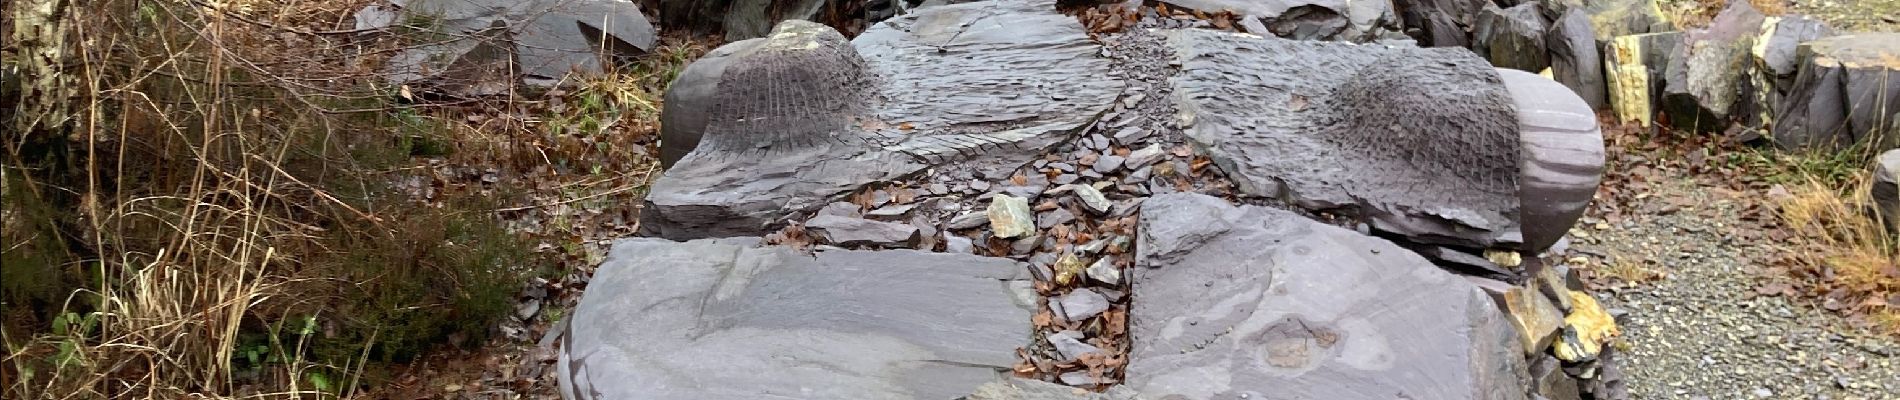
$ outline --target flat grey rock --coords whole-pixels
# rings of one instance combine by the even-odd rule
[[[1101,393],[1053,383],[1015,378],[1010,378],[986,384],[978,388],[977,392],[964,400],[1139,400],[1144,398],[1124,387],[1112,387]]]
[[[1191,143],[1205,150],[1243,194],[1287,200],[1308,210],[1355,209],[1379,230],[1401,234],[1422,242],[1486,247],[1518,242],[1518,125],[1511,101],[1495,71],[1483,60],[1462,49],[1393,48],[1319,42],[1276,40],[1200,30],[1164,32],[1182,64],[1182,73],[1173,79],[1175,103]]]
[[[872,183],[896,179],[935,166],[939,173],[1002,177],[1033,160],[1047,147],[1070,139],[1111,105],[1123,82],[1108,73],[1108,62],[1074,19],[1056,12],[1050,0],[1005,0],[929,7],[877,24],[849,43],[828,27],[801,21],[783,21],[767,37],[730,44],[688,67],[666,94],[661,145],[663,160],[679,157],[653,185],[643,217],[641,234],[678,240],[766,233]]]
[[[1306,219],[1290,212],[1254,206],[1233,206],[1220,199],[1196,194],[1165,194],[1147,200],[1140,222],[1139,262],[1133,272],[1135,301],[1130,312],[1130,336],[1135,338],[1125,384],[1147,398],[1228,399],[1234,398],[1363,399],[1524,399],[1527,379],[1522,352],[1508,321],[1488,297],[1464,279],[1435,268],[1427,260],[1386,241]]]
[[[651,49],[657,39],[656,31],[634,3],[623,0],[410,0],[397,2],[391,7],[366,8],[358,17],[359,24],[373,27],[390,25],[396,21],[435,21],[435,26],[417,27],[457,39],[410,48],[391,58],[389,79],[396,84],[425,83],[441,87],[456,95],[486,95],[506,90],[518,80],[529,85],[546,86],[556,84],[572,73],[590,75],[604,72],[603,56],[633,56]],[[392,7],[400,17],[390,17]],[[498,30],[500,34],[475,34]]]
[[[1066,321],[1081,322],[1100,314],[1110,307],[1109,301],[1102,295],[1086,288],[1076,290],[1057,298],[1051,300],[1060,305],[1054,308],[1060,308],[1063,317]]]
[[[561,394],[568,399],[720,399],[811,398],[948,399],[973,394],[981,385],[1001,378],[1016,361],[1015,349],[1029,344],[1032,293],[1028,290],[1023,264],[1003,259],[901,250],[875,251],[824,251],[808,255],[783,247],[752,247],[739,240],[701,240],[682,242],[638,237],[618,241],[589,283],[589,290],[574,311],[558,362]]]
[[[809,232],[833,245],[849,247],[863,246],[889,248],[905,248],[916,247],[921,239],[921,233],[918,227],[905,224],[826,214],[815,217],[806,222],[805,227]]]

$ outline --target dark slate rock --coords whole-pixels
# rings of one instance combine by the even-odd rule
[[[1072,362],[1083,355],[1091,353],[1103,353],[1100,348],[1083,342],[1084,336],[1081,332],[1069,330],[1047,335],[1047,339],[1062,357],[1062,362]]]
[[[1889,61],[1900,56],[1900,33],[1859,33],[1821,39],[1804,44],[1800,52],[1801,66],[1792,88],[1780,104],[1775,119],[1774,138],[1781,147],[1792,149],[1801,148],[1836,149],[1862,143],[1873,149],[1900,148],[1900,119],[1893,116],[1900,113],[1900,65]],[[1873,138],[1882,138],[1883,142],[1868,142]]]
[[[971,394],[978,386],[997,379],[1016,362],[1015,349],[1028,344],[1032,300],[1022,264],[1003,259],[901,250],[877,251],[825,251],[807,255],[785,247],[749,247],[734,239],[678,242],[649,238],[619,240],[589,283],[589,290],[574,311],[558,362],[559,388],[567,399],[867,398],[946,399]]]
[[[1675,26],[1663,12],[1656,0],[1553,0],[1545,2],[1547,6],[1552,2],[1567,4],[1552,9],[1558,12],[1562,12],[1577,8],[1577,3],[1588,3],[1580,8],[1587,12],[1599,42],[1604,42],[1616,37],[1635,34],[1667,32],[1676,30]]]
[[[723,56],[690,65],[667,95],[661,153],[682,155],[653,185],[642,216],[641,235],[678,239],[765,234],[784,224],[789,216],[808,213],[873,183],[910,175],[932,166],[979,176],[1004,176],[1036,158],[1045,148],[1071,139],[1112,104],[1123,83],[1108,74],[1108,63],[1074,18],[1057,13],[1050,1],[1008,0],[927,8],[878,24],[850,42],[828,27],[801,21],[783,21],[769,37],[729,44],[713,52]],[[979,22],[1001,28],[965,29]],[[989,183],[971,183],[981,193]],[[746,82],[741,85],[720,85],[716,82]]]
[[[656,40],[655,30],[634,3],[622,0],[413,0],[399,4],[401,18],[427,18],[440,22],[437,32],[456,39],[409,48],[391,58],[389,76],[393,83],[432,86],[454,95],[487,95],[505,92],[515,83],[517,73],[522,83],[539,86],[553,86],[571,73],[589,75],[602,73],[602,50],[609,56],[633,56],[651,49]],[[379,24],[389,11],[378,7],[362,19],[371,26]],[[597,43],[603,36],[608,42]]]
[[[1190,30],[1166,32],[1183,63],[1181,75],[1174,79],[1176,106],[1192,126],[1185,131],[1190,140],[1205,150],[1243,194],[1286,199],[1306,209],[1357,208],[1377,229],[1408,236],[1418,241],[1484,247],[1518,242],[1518,126],[1509,97],[1493,68],[1464,49],[1391,48],[1297,41],[1265,40],[1242,35]],[[1236,91],[1234,87],[1252,87],[1258,90]]]
[[[1061,315],[1066,321],[1077,322],[1086,320],[1102,313],[1110,307],[1109,301],[1102,295],[1091,290],[1085,288],[1075,290],[1058,298],[1052,299],[1052,308],[1060,310]]]
[[[1485,5],[1490,4],[1489,0],[1401,0],[1399,10],[1399,15],[1410,36],[1418,40],[1419,44],[1428,47],[1470,47],[1469,33],[1476,26],[1479,13]]]
[[[1057,225],[1069,223],[1075,221],[1076,217],[1073,213],[1064,208],[1057,208],[1057,209],[1042,213],[1038,216],[1037,227],[1041,229],[1048,229]]]
[[[1279,0],[1267,1],[1245,0],[1166,0],[1167,3],[1205,12],[1232,11],[1236,15],[1252,17],[1253,23],[1243,19],[1242,25],[1250,33],[1299,40],[1336,40],[1367,41],[1398,25],[1398,20],[1390,1],[1303,0]]]
[[[1891,232],[1900,235],[1900,148],[1885,151],[1877,157],[1874,170],[1874,182],[1870,195],[1876,211],[1874,214],[1885,221]]]
[[[1105,154],[1100,157],[1092,167],[1094,171],[1103,174],[1113,173],[1121,168],[1126,160],[1126,158],[1110,154]]]
[[[860,211],[861,207],[855,204],[847,202],[835,202],[826,205],[818,211],[817,215],[831,215],[854,218],[862,217]]]
[[[954,235],[946,235],[944,242],[944,253],[955,254],[975,254],[974,242],[970,239],[965,237]]]
[[[906,224],[830,215],[820,215],[807,221],[804,226],[809,232],[833,245],[853,247],[864,246],[891,248],[900,248],[915,247],[921,238],[920,228]]]
[[[1717,131],[1724,129],[1740,114],[1736,113],[1746,98],[1751,47],[1765,17],[1746,1],[1733,1],[1704,29],[1687,31],[1681,45],[1671,54],[1666,73],[1662,107],[1672,124],[1682,130]]]
[[[1488,5],[1480,12],[1477,24],[1473,32],[1474,49],[1497,67],[1539,72],[1550,66],[1549,53],[1546,46],[1546,37],[1548,26],[1536,3],[1526,2],[1504,10]]]
[[[1521,351],[1508,322],[1487,296],[1463,279],[1433,267],[1427,260],[1386,241],[1313,221],[1289,212],[1256,206],[1233,206],[1218,198],[1195,194],[1168,194],[1149,199],[1141,217],[1138,263],[1132,270],[1137,300],[1130,311],[1130,336],[1136,338],[1127,369],[1127,386],[1150,398],[1290,398],[1339,399],[1405,397],[1424,399],[1523,399],[1526,378]]]
[[[788,20],[813,20],[827,2],[826,0],[804,0],[784,1],[762,0],[731,0],[724,16],[723,27],[725,40],[741,40],[762,37],[770,32],[777,23]]]
[[[1499,74],[1517,110],[1521,152],[1519,188],[1520,212],[1524,249],[1534,254],[1555,244],[1582,215],[1597,191],[1606,162],[1603,140],[1592,106],[1556,82],[1522,71],[1499,69]]]
[[[1825,22],[1799,15],[1785,15],[1766,18],[1751,50],[1754,63],[1751,71],[1747,100],[1738,112],[1742,114],[1746,126],[1755,127],[1772,126],[1774,107],[1778,106],[1784,96],[1792,87],[1798,71],[1799,61],[1797,52],[1800,44],[1836,34]]]
[[[1569,88],[1585,101],[1593,109],[1601,109],[1609,105],[1603,65],[1593,29],[1586,14],[1579,10],[1572,10],[1565,13],[1553,22],[1545,37],[1553,79]]]

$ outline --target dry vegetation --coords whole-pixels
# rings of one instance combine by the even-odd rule
[[[1782,223],[1794,233],[1786,259],[1793,277],[1800,286],[1791,289],[1818,298],[1825,309],[1847,312],[1883,328],[1891,334],[1900,335],[1900,240],[1874,216],[1868,202],[1872,185],[1869,174],[1861,171],[1843,179],[1811,174],[1800,176],[1805,182],[1795,185],[1790,194],[1778,198]]]
[[[6,2],[4,120],[4,165],[0,165],[0,318],[6,350],[0,368],[6,398],[350,397],[399,379],[397,366],[446,347],[477,348],[514,338],[491,334],[512,315],[526,281],[572,289],[600,255],[599,241],[632,231],[635,202],[652,175],[658,92],[702,47],[678,40],[613,74],[553,91],[427,103],[382,82],[380,62],[400,47],[443,36],[420,25],[380,32],[352,32],[351,13],[364,1],[18,0]],[[513,321],[527,335],[543,332],[558,313],[546,312],[531,321]],[[549,309],[560,307],[573,293],[548,294]]]

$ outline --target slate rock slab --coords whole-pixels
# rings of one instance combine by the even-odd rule
[[[1467,47],[1471,44],[1469,34],[1476,25],[1479,14],[1485,6],[1491,4],[1488,0],[1396,0],[1397,9],[1408,34],[1418,40],[1420,45],[1432,47]]]
[[[1458,399],[1524,399],[1527,378],[1521,347],[1504,315],[1476,286],[1387,241],[1305,219],[1291,212],[1255,206],[1233,206],[1218,198],[1195,194],[1162,194],[1147,200],[1140,221],[1139,261],[1134,269],[1130,333],[1136,340],[1130,356],[1126,384],[1147,398]]]
[[[1165,32],[1183,68],[1173,80],[1175,102],[1190,142],[1203,149],[1245,194],[1287,200],[1310,210],[1354,208],[1378,230],[1401,234],[1422,242],[1487,247],[1518,244],[1518,124],[1510,98],[1496,72],[1483,60],[1463,49],[1392,47],[1281,40],[1198,30]]]
[[[968,395],[984,384],[1001,378],[1016,360],[1015,349],[1028,344],[1033,299],[1022,264],[1003,259],[902,250],[801,253],[785,247],[752,247],[758,239],[730,239],[677,242],[648,238],[618,240],[574,312],[558,363],[561,392],[568,399],[723,399],[806,398],[948,399]]]
[[[1108,62],[1075,19],[1056,12],[1052,1],[1007,0],[931,7],[877,24],[850,43],[828,27],[802,21],[783,21],[767,37],[732,43],[688,67],[667,92],[661,145],[663,160],[677,158],[654,184],[642,217],[642,235],[677,239],[767,234],[796,216],[810,213],[869,184],[911,175],[934,165],[939,175],[1002,176],[1033,160],[1047,147],[1064,141],[1091,123],[1112,104],[1124,83],[1108,74]]]
[[[1754,42],[1751,53],[1754,64],[1751,70],[1750,98],[1741,112],[1745,114],[1745,121],[1750,127],[1772,126],[1774,108],[1792,87],[1800,64],[1798,50],[1801,43],[1836,35],[1836,33],[1826,22],[1799,15],[1767,16]]]
[[[1343,40],[1359,42],[1371,40],[1390,30],[1396,30],[1399,20],[1390,0],[1166,0],[1171,5],[1207,12],[1230,11],[1239,16],[1252,16],[1257,25],[1247,31],[1262,36],[1273,36],[1298,40]]]
[[[1900,33],[1858,33],[1815,40],[1802,45],[1798,54],[1802,61],[1792,87],[1775,114],[1774,138],[1779,146],[1790,149],[1803,148],[1834,149],[1860,144],[1876,149],[1900,148],[1900,101],[1900,61]]]
[[[553,86],[571,73],[597,74],[604,70],[603,60],[616,56],[633,56],[651,49],[656,40],[656,30],[633,2],[622,0],[405,0],[365,8],[358,17],[358,24],[367,27],[385,27],[405,20],[434,21],[435,25],[414,27],[433,31],[457,39],[407,49],[393,57],[390,63],[390,81],[399,84],[420,82],[435,85],[457,95],[484,95],[502,93],[512,86],[518,73],[522,83],[540,86]]]

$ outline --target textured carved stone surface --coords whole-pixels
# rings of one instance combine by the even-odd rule
[[[1127,385],[1149,398],[1227,399],[1254,398],[1366,399],[1375,398],[1447,399],[1524,399],[1523,353],[1508,322],[1489,298],[1470,282],[1434,267],[1426,260],[1387,241],[1309,220],[1289,212],[1254,206],[1233,206],[1220,199],[1196,194],[1165,194],[1148,199],[1140,219],[1139,260],[1135,268],[1130,335],[1136,339],[1127,372]]]
[[[1028,343],[1033,299],[1021,264],[1004,259],[910,251],[826,251],[807,256],[785,247],[750,247],[757,239],[701,240],[681,243],[640,237],[618,241],[589,284],[588,294],[576,308],[558,362],[561,391],[568,399],[747,399],[772,398],[883,399],[950,399],[973,393],[979,386],[998,379],[1016,360],[1015,349]]]
[[[1492,67],[1463,49],[1392,48],[1264,39],[1205,31],[1168,32],[1184,70],[1174,81],[1176,101],[1191,141],[1204,148],[1245,194],[1286,199],[1309,209],[1356,208],[1380,230],[1407,235],[1421,241],[1483,247],[1517,241],[1518,125],[1508,95]]]

